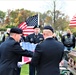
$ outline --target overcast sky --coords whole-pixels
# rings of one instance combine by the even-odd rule
[[[13,10],[16,9],[21,9],[22,8],[34,11],[37,11],[38,13],[38,11],[42,13],[48,11],[46,10],[51,10],[53,7],[53,1],[51,0],[0,0],[0,10],[5,11],[5,12],[9,9]],[[56,0],[59,1],[57,3],[57,5],[58,3],[57,8],[60,8],[58,9],[63,11],[61,12],[63,12],[70,17],[70,20],[76,13],[76,0]],[[61,2],[60,3],[60,1],[61,1]]]

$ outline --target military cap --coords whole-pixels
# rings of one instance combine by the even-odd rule
[[[11,28],[10,33],[13,33],[22,34],[23,30],[22,32],[22,29],[16,27],[12,27],[14,28]]]
[[[38,28],[40,28],[40,25],[35,25],[33,29]]]
[[[54,28],[53,30],[52,26],[48,25],[46,26],[42,29],[47,29],[52,31],[54,34]]]

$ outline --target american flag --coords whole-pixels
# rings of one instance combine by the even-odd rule
[[[25,36],[26,36],[33,33],[34,31],[33,27],[36,25],[38,25],[38,15],[33,15],[35,16],[32,16],[28,18],[27,19],[26,21],[21,23],[22,24],[20,24],[17,26],[23,30],[24,37]],[[29,63],[31,61],[29,57],[24,57],[23,55],[22,60],[22,62]]]
[[[76,16],[75,14],[70,22],[69,26],[72,27],[76,27]]]
[[[38,15],[33,15],[35,16],[32,16],[28,18],[27,19],[26,21],[21,23],[22,24],[20,24],[17,26],[23,30],[24,37],[25,36],[26,36],[33,33],[34,31],[33,27],[36,25],[38,25]]]

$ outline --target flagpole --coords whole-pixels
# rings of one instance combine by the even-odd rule
[[[39,18],[39,12],[38,15],[38,25],[40,25]]]

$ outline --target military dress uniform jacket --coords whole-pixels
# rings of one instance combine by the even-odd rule
[[[53,38],[48,38],[36,46],[35,52],[31,62],[32,65],[36,66],[37,71],[37,75],[60,75],[59,64],[62,59],[64,51],[64,47],[63,44],[57,41]]]
[[[34,35],[36,34],[35,33],[28,35],[26,38],[26,42],[28,42],[36,44],[44,40],[43,35],[39,33],[38,35]]]
[[[8,39],[0,45],[0,75],[17,75],[17,63],[20,57],[21,56],[25,56],[32,57],[33,55],[34,54],[30,51],[24,50],[22,50],[19,43],[15,41],[12,37],[8,37],[10,38]]]

